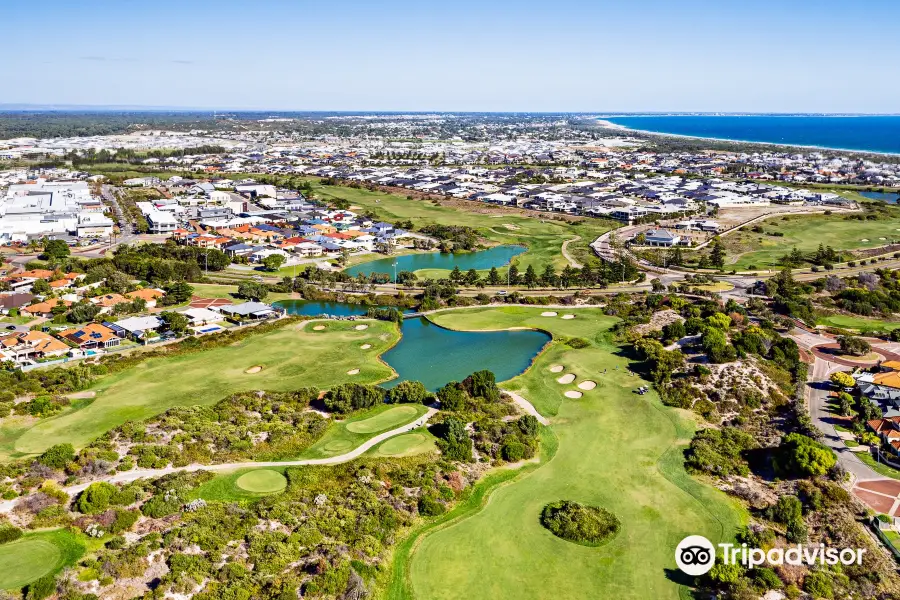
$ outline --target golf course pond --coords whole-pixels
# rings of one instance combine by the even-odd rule
[[[289,299],[280,301],[273,303],[274,305],[284,309],[290,315],[313,316],[325,315],[340,316],[364,316],[370,307],[369,305],[338,302],[325,302]],[[400,309],[404,312],[412,312],[412,309]]]
[[[387,257],[358,264],[343,271],[348,275],[355,276],[360,273],[367,275],[374,273],[387,273],[393,278],[396,262],[396,272],[408,271],[413,272],[426,269],[436,269],[451,270],[458,266],[463,272],[471,269],[482,270],[505,266],[516,256],[526,251],[526,247],[517,245],[501,245],[486,249],[470,252],[444,253],[430,252]]]

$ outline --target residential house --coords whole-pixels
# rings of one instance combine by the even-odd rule
[[[132,317],[120,320],[113,323],[107,322],[103,323],[118,336],[123,338],[129,337],[137,341],[145,341],[152,338],[157,337],[158,331],[164,326],[164,322],[158,317],[152,315],[148,316],[140,316]]]
[[[145,288],[126,293],[125,297],[131,300],[140,299],[144,300],[147,308],[153,308],[157,306],[157,301],[165,296],[165,292],[161,290],[153,288]]]
[[[30,303],[34,300],[34,296],[29,293],[11,293],[7,294],[0,294],[0,314],[8,315],[12,309],[20,309]]]
[[[107,294],[89,299],[91,303],[101,307],[101,314],[110,312],[117,304],[130,302],[130,300],[121,294],[115,293]]]
[[[96,323],[89,323],[80,327],[70,329],[63,331],[58,334],[61,338],[65,339],[77,345],[81,350],[102,349],[106,349],[118,346],[121,340],[112,329],[102,324]]]
[[[259,302],[246,302],[238,305],[217,307],[219,311],[226,316],[239,320],[252,319],[265,319],[277,314],[274,308],[267,304]]]
[[[71,301],[53,298],[22,308],[21,310],[22,314],[38,317],[52,318],[54,315],[53,308],[60,304],[67,308],[73,305]]]
[[[11,360],[22,365],[32,360],[61,356],[69,352],[69,346],[61,341],[46,333],[38,331],[28,331],[26,332],[13,332],[0,338],[0,356],[5,360]]]
[[[650,229],[644,233],[645,240],[644,245],[662,247],[669,247],[677,245],[681,240],[681,236],[675,235],[664,229]]]
[[[219,312],[203,308],[190,308],[182,312],[182,313],[189,321],[192,326],[196,327],[220,322],[225,320],[225,317]]]

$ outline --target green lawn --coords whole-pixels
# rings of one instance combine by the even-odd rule
[[[434,436],[424,428],[422,429],[392,437],[373,448],[368,453],[369,456],[378,457],[403,457],[429,453],[437,450]]]
[[[0,589],[17,590],[45,575],[57,572],[66,566],[72,565],[81,557],[85,550],[85,546],[78,535],[66,529],[28,533],[17,541],[0,545]]]
[[[583,262],[593,256],[588,245],[600,235],[614,227],[615,223],[607,220],[586,218],[577,225],[551,220],[549,215],[542,217],[521,216],[516,214],[485,214],[492,208],[478,203],[465,204],[466,208],[436,205],[426,200],[408,200],[405,196],[339,186],[324,186],[314,183],[315,194],[322,200],[339,199],[347,200],[351,205],[375,212],[380,219],[392,222],[411,219],[417,227],[433,224],[469,226],[478,230],[479,234],[494,244],[519,244],[527,246],[529,250],[512,260],[522,272],[530,264],[539,272],[550,262],[559,270],[568,264],[561,252],[562,242],[580,235],[580,240],[569,243],[568,250],[578,260]],[[428,276],[446,276],[447,271],[425,272]]]
[[[869,452],[861,452],[854,455],[860,459],[860,460],[882,476],[900,480],[900,470],[894,468],[888,465],[876,461]]]
[[[428,410],[426,406],[419,404],[406,404],[402,405],[383,405],[343,421],[332,423],[321,438],[312,446],[303,452],[300,458],[309,459],[327,458],[349,452],[367,440],[383,432],[391,430],[418,419]]]
[[[280,492],[286,487],[287,483],[284,473],[286,467],[274,467],[272,468],[244,469],[219,475],[191,492],[189,499],[201,498],[208,501],[235,502],[253,501],[265,496]]]
[[[559,598],[679,598],[680,587],[667,577],[666,570],[675,568],[673,552],[678,542],[688,534],[701,534],[715,542],[732,539],[747,516],[734,500],[688,476],[683,468],[683,450],[695,426],[687,413],[663,407],[654,393],[640,396],[632,391],[646,382],[627,373],[628,361],[608,339],[607,330],[616,320],[602,314],[602,309],[574,309],[575,320],[539,316],[543,308],[505,307],[439,312],[432,319],[442,326],[475,330],[528,326],[547,330],[557,337],[583,336],[593,344],[580,350],[555,342],[537,358],[529,371],[501,385],[530,399],[543,414],[550,417],[559,448],[544,464],[517,477],[498,475],[504,480],[483,504],[484,508],[435,529],[409,546],[408,572],[399,567],[390,597],[436,600],[455,598],[530,599]],[[573,500],[610,509],[622,522],[621,534],[600,548],[583,547],[557,538],[539,525],[539,513],[546,503],[562,499]],[[577,390],[576,384],[587,379],[599,384],[576,401],[565,398],[562,392]],[[550,365],[561,365],[577,377],[571,385],[556,382],[562,373],[551,373]]]
[[[817,319],[818,324],[831,326],[846,329],[852,329],[860,332],[877,331],[890,331],[894,329],[900,328],[900,322],[874,319],[859,316],[841,315],[831,315]]]
[[[100,379],[89,389],[97,393],[95,399],[87,405],[38,422],[23,432],[20,427],[0,432],[0,457],[36,454],[55,444],[68,442],[80,448],[103,433],[129,420],[145,419],[176,406],[212,404],[236,392],[251,390],[289,391],[308,386],[326,389],[335,384],[349,380],[362,383],[374,383],[392,378],[393,370],[377,358],[400,338],[396,324],[372,320],[366,330],[359,331],[354,328],[359,322],[338,321],[294,323],[267,333],[249,336],[236,344],[184,355],[150,359],[124,371]],[[264,367],[260,373],[246,373],[248,369],[256,365]],[[314,332],[313,326],[323,324],[327,328]],[[350,376],[346,373],[353,369],[360,369],[359,374]],[[364,351],[359,346],[370,343],[373,347]]]
[[[763,233],[755,233],[746,227],[723,238],[729,257],[725,268],[746,269],[752,264],[761,269],[779,268],[778,260],[795,247],[805,253],[815,252],[820,243],[838,250],[852,250],[879,247],[900,239],[900,209],[886,205],[887,212],[880,215],[876,221],[849,219],[843,214],[823,215],[801,215],[766,219],[759,224],[765,232],[782,232],[784,237],[777,237]]]

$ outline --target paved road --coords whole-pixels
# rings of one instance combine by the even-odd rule
[[[376,445],[387,439],[412,430],[422,426],[438,412],[435,408],[429,407],[426,413],[412,422],[405,425],[378,435],[368,440],[350,452],[329,458],[286,461],[243,462],[206,465],[195,464],[182,467],[168,467],[160,469],[135,469],[100,478],[93,481],[62,488],[70,497],[79,493],[95,481],[106,481],[112,483],[123,483],[145,478],[154,478],[176,472],[192,472],[201,470],[215,472],[252,468],[315,465],[328,465],[344,463],[357,458]],[[0,502],[0,513],[8,513],[14,508],[19,499]]]

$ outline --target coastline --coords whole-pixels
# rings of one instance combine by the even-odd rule
[[[595,121],[599,127],[625,133],[631,132],[648,135],[672,137],[686,139],[735,143],[764,145],[815,150],[825,150],[863,154],[869,154],[895,157],[900,156],[900,152],[889,152],[835,147],[805,144],[792,144],[780,142],[768,142],[762,141],[680,134],[638,129],[618,124],[603,118],[596,118]]]

